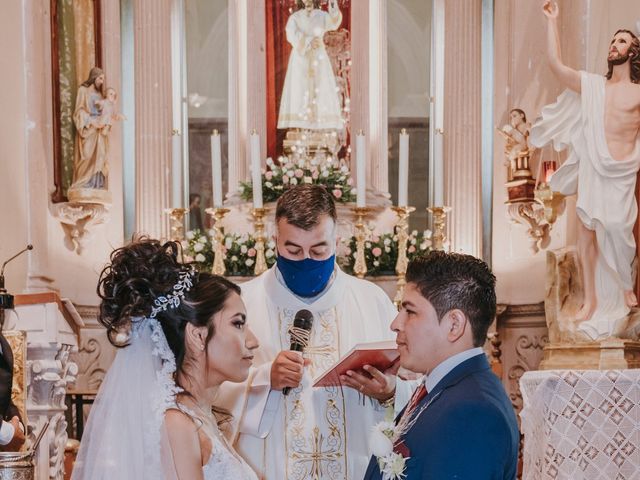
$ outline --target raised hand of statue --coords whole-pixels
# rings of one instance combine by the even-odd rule
[[[558,16],[559,10],[558,6],[556,2],[551,0],[546,0],[543,6],[543,11],[546,17],[550,19],[556,19]]]

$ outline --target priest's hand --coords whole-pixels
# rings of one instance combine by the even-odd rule
[[[346,374],[341,376],[341,380],[344,385],[349,386],[372,398],[376,399],[380,402],[384,402],[394,396],[396,384],[396,377],[397,365],[386,371],[384,373],[374,367],[365,364],[362,371],[357,372],[349,370]]]
[[[304,359],[301,352],[286,350],[279,352],[272,364],[270,376],[271,388],[275,390],[281,390],[285,387],[296,388],[300,383],[303,375],[304,367],[310,363],[310,359]]]

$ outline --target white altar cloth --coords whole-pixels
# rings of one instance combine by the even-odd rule
[[[524,436],[524,459],[523,480],[563,479],[580,480],[614,479],[625,480],[640,479],[640,369],[597,371],[591,370],[533,371],[527,372],[521,377],[520,384],[524,404],[521,414],[521,429]]]

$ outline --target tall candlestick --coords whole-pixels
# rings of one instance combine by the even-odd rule
[[[365,137],[363,131],[359,130],[356,136],[356,147],[357,193],[357,207],[362,208],[366,207],[366,156]]]
[[[213,130],[211,138],[212,177],[213,195],[213,208],[221,208],[223,203],[222,186],[221,150],[220,136],[218,130]]]
[[[398,207],[404,207],[408,205],[408,174],[409,152],[409,136],[403,127],[400,134],[399,147],[399,165],[398,176],[399,180],[398,195]]]
[[[250,138],[251,168],[253,195],[253,202],[254,208],[263,208],[262,187],[261,167],[260,154],[260,138],[256,131],[252,130]]]

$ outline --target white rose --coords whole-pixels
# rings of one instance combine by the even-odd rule
[[[202,235],[196,240],[201,244],[206,244],[207,240],[206,236]]]
[[[385,246],[389,246],[391,243],[391,239],[388,237],[386,237],[383,242]]]
[[[265,256],[266,258],[270,258],[274,256],[274,251],[271,249],[267,249],[265,252]]]
[[[233,242],[231,237],[227,237],[225,240],[225,248],[228,250],[232,248],[232,246]]]
[[[254,264],[254,260],[252,259],[248,259],[245,261],[245,265],[249,267],[250,267]]]
[[[198,253],[195,257],[195,261],[200,262],[204,262],[206,260],[204,255],[200,253]]]
[[[374,260],[373,263],[374,266],[377,267],[380,265],[380,262],[376,260]]]
[[[294,177],[290,179],[290,184],[293,185],[297,185],[298,181],[295,177]]]
[[[234,255],[231,257],[231,261],[234,262],[238,261],[238,257]]]
[[[371,452],[374,456],[379,457],[384,457],[393,451],[393,444],[387,435],[386,436],[377,424],[372,429],[369,439],[369,443]]]
[[[242,245],[240,248],[241,253],[246,254],[248,250],[246,245]]]
[[[188,231],[186,234],[187,239],[191,240],[194,239],[195,235],[194,231]]]
[[[202,243],[198,242],[194,244],[193,250],[196,252],[200,252],[204,249],[204,245]]]

